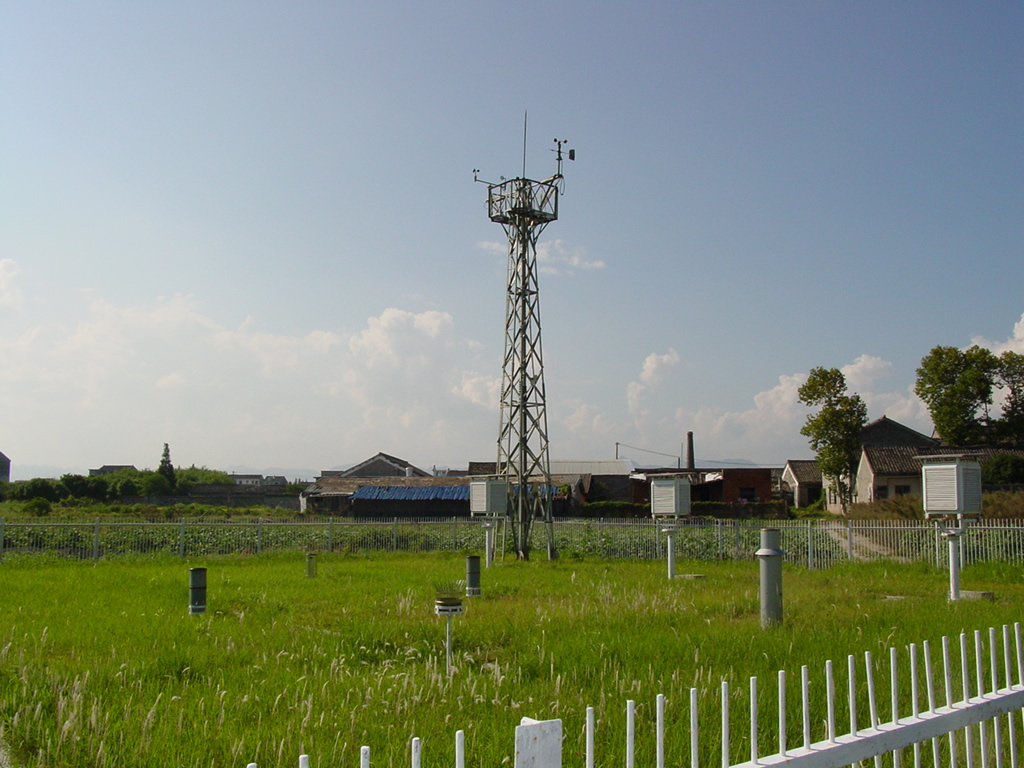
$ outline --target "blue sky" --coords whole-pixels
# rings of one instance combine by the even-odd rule
[[[1024,6],[1007,3],[772,2],[494,3],[0,2],[0,179],[0,449],[12,459],[14,478],[119,463],[156,467],[165,441],[176,464],[307,473],[389,452],[425,468],[494,459],[506,275],[504,233],[486,217],[486,187],[472,182],[474,167],[491,180],[521,173],[523,113],[528,110],[527,174],[538,179],[554,173],[553,137],[575,148],[557,221],[542,236],[541,304],[552,458],[609,458],[619,451],[643,463],[670,462],[691,430],[702,461],[749,460],[769,466],[809,456],[796,389],[813,366],[840,367],[870,409],[929,433],[928,415],[911,391],[916,366],[935,344],[1024,350],[1021,244],[1024,240]]]

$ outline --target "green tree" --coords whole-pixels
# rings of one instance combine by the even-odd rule
[[[852,501],[860,446],[860,434],[867,421],[867,408],[858,394],[846,394],[846,382],[842,372],[835,368],[817,367],[811,370],[807,380],[798,390],[798,397],[803,404],[819,410],[807,418],[800,434],[808,437],[811,448],[815,451],[818,466],[822,475],[835,487],[844,515]]]
[[[1024,457],[1016,454],[1006,453],[1001,453],[993,456],[982,465],[982,483],[999,485],[1008,484],[1024,484]]]
[[[169,487],[172,493],[176,485],[176,476],[175,469],[171,461],[170,453],[168,444],[164,442],[162,457],[156,473],[166,479]]]
[[[915,392],[928,407],[935,429],[947,445],[960,446],[985,443],[990,433],[991,421],[989,412],[999,360],[990,350],[975,345],[965,350],[941,346],[934,347],[922,360],[916,372]]]
[[[12,484],[10,491],[10,498],[18,500],[30,500],[36,498],[42,498],[55,503],[68,496],[68,490],[59,480],[44,478],[34,478],[27,481],[22,481]]]
[[[139,485],[139,490],[142,496],[170,496],[173,492],[173,488],[165,475],[158,473],[152,473],[143,476]]]
[[[1024,355],[1011,351],[1005,351],[999,356],[995,373],[995,387],[1007,390],[1002,407],[1002,414],[997,426],[998,442],[1015,445],[1024,445]]]

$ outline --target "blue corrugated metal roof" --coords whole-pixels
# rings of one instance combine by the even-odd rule
[[[351,499],[401,501],[423,501],[440,500],[469,501],[470,489],[468,485],[459,486],[360,486],[352,496]]]

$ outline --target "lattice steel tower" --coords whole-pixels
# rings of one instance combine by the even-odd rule
[[[488,211],[490,219],[502,225],[509,241],[504,352],[496,471],[508,485],[508,514],[512,517],[514,543],[519,559],[529,559],[531,524],[537,518],[545,522],[549,558],[556,558],[552,520],[552,493],[541,333],[537,255],[537,241],[545,226],[558,218],[558,198],[562,183],[563,141],[556,139],[557,173],[544,181],[525,179],[525,141],[524,137],[524,176],[488,185]],[[567,150],[569,160],[574,159],[574,150]]]

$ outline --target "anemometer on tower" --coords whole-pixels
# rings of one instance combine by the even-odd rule
[[[555,139],[556,173],[542,182],[526,178],[526,132],[524,118],[523,172],[521,177],[490,183],[478,178],[479,170],[474,169],[474,180],[488,185],[488,217],[503,226],[508,238],[508,276],[506,292],[506,318],[496,473],[504,488],[504,509],[495,499],[492,507],[470,509],[477,514],[508,515],[512,516],[514,544],[519,558],[529,559],[531,522],[538,517],[546,524],[549,559],[556,558],[552,516],[552,497],[543,359],[542,355],[537,256],[537,241],[544,228],[558,217],[558,197],[564,186],[562,173],[563,153],[572,161],[576,150],[563,148],[567,141]],[[479,495],[481,501],[494,498],[486,491]]]

